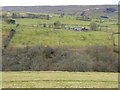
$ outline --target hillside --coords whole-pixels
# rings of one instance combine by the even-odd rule
[[[52,71],[50,70],[65,71],[79,71],[83,72],[84,71],[113,72],[117,72],[118,57],[116,52],[120,52],[112,45],[117,45],[117,35],[113,42],[112,33],[118,31],[117,16],[117,6],[37,6],[23,7],[17,6],[19,7],[3,7],[4,15],[2,29],[3,43],[3,71],[20,71],[37,70],[41,70],[41,71],[45,70]],[[84,17],[90,17],[90,19],[85,20]],[[101,18],[101,16],[104,17],[106,18]]]
[[[89,10],[89,13],[92,14],[93,14],[93,10],[94,12],[94,14],[99,15],[101,12],[101,16],[103,14],[107,14],[105,12],[107,7],[108,8],[114,8],[117,12],[118,8],[117,5],[79,5],[81,6],[73,5],[70,5],[66,6],[10,6],[2,7],[2,10],[5,11],[12,11],[23,12],[27,12],[42,13],[59,13],[64,12],[65,14],[74,15],[80,15],[83,11],[88,10]],[[116,12],[113,12],[113,15],[116,15]],[[99,10],[99,14],[98,12]]]

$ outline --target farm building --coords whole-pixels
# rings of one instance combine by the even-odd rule
[[[67,27],[65,28],[69,30],[80,31],[87,31],[89,29],[85,27]]]

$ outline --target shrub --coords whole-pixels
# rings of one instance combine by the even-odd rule
[[[97,31],[98,30],[98,26],[97,23],[90,23],[90,30]]]
[[[51,71],[55,70],[60,71],[79,71],[83,72],[88,71],[109,72],[117,72],[118,70],[118,54],[113,52],[112,48],[110,46],[98,45],[91,46],[80,48],[76,51],[71,50],[72,47],[57,47],[41,46],[38,45],[36,46],[29,47],[29,46],[22,48],[15,48],[11,50],[12,49],[6,49],[3,54],[3,71],[27,71],[31,70],[36,71],[41,70],[41,71],[45,70],[49,70]]]
[[[59,21],[55,21],[54,24],[54,28],[56,29],[60,29],[61,27],[61,23]]]

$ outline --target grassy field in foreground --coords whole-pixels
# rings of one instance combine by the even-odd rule
[[[36,72],[35,71],[31,72],[4,72],[2,73],[3,77],[3,88],[117,88],[118,86],[118,73],[110,73],[104,72],[106,73],[100,72],[62,72],[44,71],[40,71]]]

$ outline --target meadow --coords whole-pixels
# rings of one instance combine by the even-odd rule
[[[26,72],[4,72],[2,73],[3,77],[2,76],[3,82],[2,84],[3,88],[118,88],[118,73],[114,73],[100,72],[69,72],[53,71],[28,71]]]
[[[16,29],[16,33],[12,40],[10,44],[10,46],[17,47],[22,47],[28,45],[33,46],[31,45],[41,44],[39,45],[57,46],[85,46],[99,44],[106,45],[111,45],[113,43],[112,40],[111,36],[112,32],[116,32],[118,27],[117,28],[116,22],[111,22],[107,21],[102,23],[97,23],[102,26],[106,26],[106,28],[101,28],[100,30],[96,31],[91,31],[93,30],[86,31],[86,32],[62,29],[57,29],[45,27],[41,27],[40,24],[52,24],[56,21],[60,21],[61,24],[65,24],[73,26],[75,25],[79,25],[81,27],[85,27],[90,28],[90,23],[95,21],[94,20],[93,18],[93,21],[84,21],[76,20],[74,17],[70,16],[65,16],[64,18],[60,18],[57,16],[53,16],[50,20],[38,19],[14,19],[17,21],[15,22],[21,25]],[[3,37],[6,36],[6,33],[9,32],[10,28],[15,28],[15,25],[11,25],[3,23]]]

